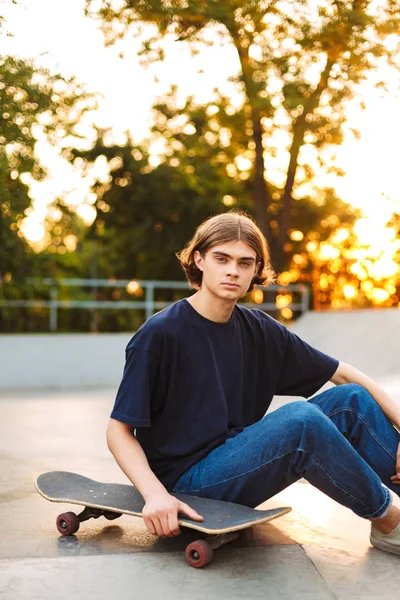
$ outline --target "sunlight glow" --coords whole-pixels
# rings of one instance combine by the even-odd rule
[[[91,225],[93,222],[96,216],[96,210],[93,206],[86,204],[81,204],[77,207],[76,211],[78,215],[82,218],[87,225]]]
[[[45,234],[45,228],[43,224],[39,222],[33,217],[27,217],[24,221],[21,227],[21,231],[22,231],[25,237],[34,243],[39,242],[44,238]]]
[[[398,142],[400,138],[399,73],[392,67],[382,67],[360,84],[355,98],[348,103],[344,143],[339,147],[327,147],[320,153],[314,145],[318,135],[309,132],[300,151],[293,198],[300,199],[307,196],[322,206],[324,200],[319,191],[329,186],[346,202],[360,208],[363,214],[352,229],[340,223],[326,220],[326,226],[335,228],[327,241],[322,242],[307,231],[292,230],[289,234],[294,249],[291,267],[278,275],[278,283],[283,285],[298,281],[310,258],[318,272],[314,280],[323,294],[335,293],[333,307],[349,307],[364,294],[374,304],[380,306],[400,305],[396,292],[400,278],[399,265],[396,261],[400,248],[397,231],[389,222],[394,214],[400,214],[400,190],[398,182]],[[153,117],[151,104],[173,84],[178,85],[178,101],[183,104],[191,94],[197,102],[214,102],[216,87],[231,98],[233,107],[242,106],[243,95],[233,83],[239,64],[236,50],[228,44],[210,45],[193,56],[184,44],[176,44],[171,36],[162,42],[167,57],[163,63],[147,69],[141,67],[138,55],[140,40],[133,37],[113,47],[104,47],[102,35],[94,21],[83,18],[84,0],[36,0],[23,6],[10,4],[7,16],[14,37],[5,39],[2,52],[24,57],[36,57],[36,64],[88,83],[88,88],[103,95],[94,119],[96,127],[102,129],[113,128],[105,144],[124,143],[129,133],[135,143],[139,143],[149,135]],[[39,125],[33,131],[38,140],[34,151],[49,174],[44,181],[33,181],[29,173],[20,174],[20,179],[29,186],[32,208],[17,227],[36,249],[42,249],[50,242],[46,220],[60,221],[63,213],[52,205],[60,197],[88,226],[96,217],[96,196],[90,188],[96,180],[106,187],[111,181],[110,172],[121,167],[121,159],[116,155],[108,166],[105,155],[99,156],[92,167],[87,168],[83,159],[76,159],[73,165],[62,159],[58,150],[46,144],[42,129]],[[268,78],[268,91],[277,110],[273,117],[264,118],[265,179],[276,186],[277,199],[285,185],[292,137],[288,128],[289,116],[283,106],[282,83],[271,73]],[[252,154],[237,156],[226,168],[229,177],[247,180],[252,169]],[[228,147],[231,141],[230,129],[213,126],[206,136],[210,143]],[[160,138],[150,145],[150,171],[166,160],[164,139]],[[316,84],[326,57],[321,57],[307,68],[306,79],[311,85]],[[50,253],[72,251],[76,246],[76,236],[65,236],[63,247],[49,246]],[[282,293],[277,301],[283,318],[292,319],[289,296]],[[183,129],[186,135],[196,135],[196,128],[182,117],[177,117],[174,127]],[[399,50],[400,36],[394,34],[387,37],[386,47],[394,53]],[[335,114],[327,93],[318,112],[322,114]],[[90,122],[82,119],[81,133],[90,147]],[[374,88],[380,77],[388,81],[388,92]],[[281,42],[271,39],[271,48],[277,57],[282,50]],[[237,199],[225,194],[221,201],[227,207],[234,205]],[[278,15],[267,13],[264,20],[279,26]],[[251,46],[249,52],[256,61],[261,58],[258,48]],[[252,295],[253,301],[261,303],[264,297],[255,290]],[[125,176],[114,182],[124,188],[129,183]],[[298,251],[295,244],[303,242],[307,253]],[[208,115],[217,114],[218,107],[211,104]],[[311,5],[318,20],[318,2]],[[138,161],[143,157],[136,148],[133,155]],[[49,117],[45,112],[40,119],[44,126]],[[345,174],[339,177],[332,167],[340,168]],[[233,114],[236,108],[226,107],[227,116]],[[142,294],[140,287],[128,293]],[[100,210],[109,211],[110,207],[104,203]],[[15,169],[10,177],[16,179],[19,175]],[[289,48],[293,41],[289,39],[283,43]],[[207,33],[211,42],[213,33],[211,29]],[[360,99],[367,108],[361,111]],[[360,131],[359,140],[352,130]],[[290,67],[296,69],[296,57]],[[38,67],[37,80],[42,77]],[[326,166],[320,168],[320,158]]]

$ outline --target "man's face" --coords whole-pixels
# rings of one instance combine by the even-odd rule
[[[257,270],[258,266],[256,262],[256,252],[249,246],[241,241],[233,241],[215,246],[207,251],[203,257],[199,252],[195,252],[194,259],[197,266],[203,273],[202,284],[202,288],[205,287],[212,293],[222,298],[230,299],[235,301],[245,295]]]

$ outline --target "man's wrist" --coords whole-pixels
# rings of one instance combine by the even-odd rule
[[[150,498],[157,495],[161,495],[168,494],[168,492],[162,483],[157,479],[155,475],[153,475],[154,481],[149,482],[145,482],[145,484],[141,486],[141,491],[140,489],[141,494],[146,502],[148,502]]]
[[[169,492],[164,488],[166,487],[161,486],[160,488],[150,489],[151,490],[146,490],[142,495],[146,503],[151,499],[156,496],[169,495]]]

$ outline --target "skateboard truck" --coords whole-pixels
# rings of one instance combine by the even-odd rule
[[[98,509],[90,507],[86,507],[79,515],[73,512],[62,513],[57,517],[56,524],[58,531],[63,535],[69,536],[75,534],[79,529],[80,523],[92,518],[96,519],[103,515],[108,520],[113,520],[119,518],[122,514],[106,510]]]
[[[233,541],[236,545],[241,546],[252,541],[254,530],[249,527],[242,530],[214,535],[208,535],[206,539],[197,540],[188,545],[185,550],[185,557],[188,564],[196,568],[200,568],[211,562],[213,558],[213,551],[218,548]]]

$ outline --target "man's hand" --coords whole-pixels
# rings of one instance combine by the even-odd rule
[[[194,520],[203,522],[204,518],[186,504],[180,501],[166,492],[161,492],[148,498],[142,512],[143,519],[149,532],[164,537],[171,537],[179,535],[180,531],[178,521],[178,513],[182,513]]]
[[[396,474],[390,478],[392,482],[393,483],[399,485],[400,485],[400,443],[397,450],[396,459]]]

